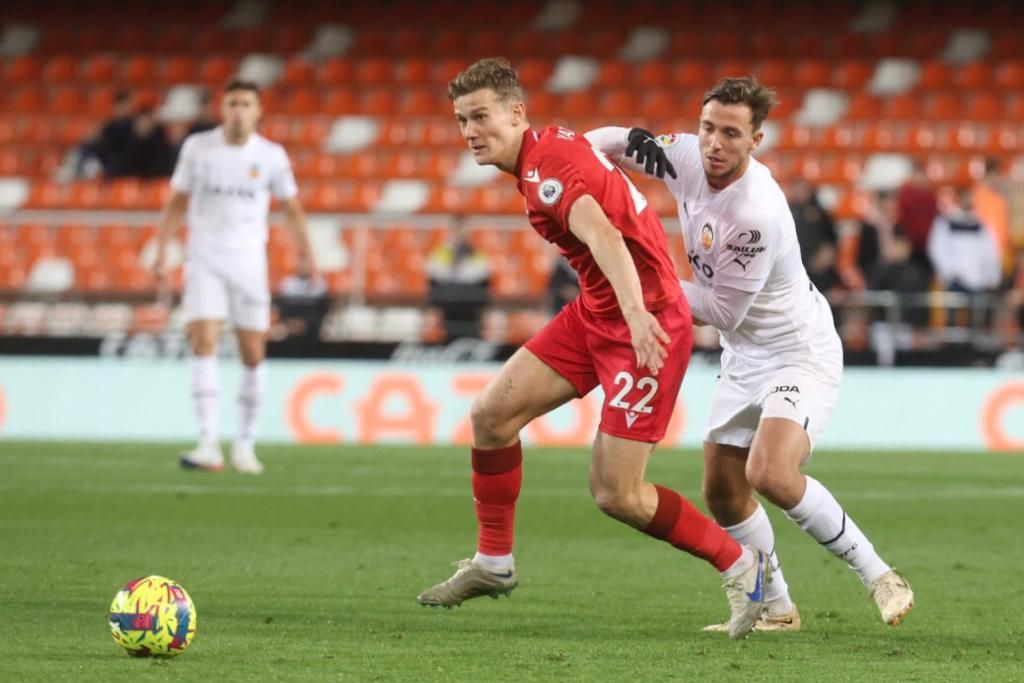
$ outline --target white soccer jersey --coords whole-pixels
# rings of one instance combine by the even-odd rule
[[[742,177],[720,191],[708,185],[699,152],[698,136],[688,134],[661,136],[659,140],[677,171],[678,179],[666,176],[665,181],[677,202],[688,258],[696,279],[705,287],[723,286],[747,292],[758,292],[748,312],[735,331],[721,331],[724,370],[737,375],[756,374],[768,366],[778,366],[793,362],[822,361],[831,366],[841,362],[841,345],[827,301],[811,284],[802,262],[793,218],[784,194],[766,166],[753,158]]]
[[[188,256],[229,256],[236,253],[244,254],[265,249],[271,193],[279,199],[288,199],[297,195],[297,187],[288,157],[283,147],[254,132],[244,145],[229,145],[225,139],[222,127],[191,135],[184,142],[171,182],[173,190],[190,194],[187,218],[189,232]]]

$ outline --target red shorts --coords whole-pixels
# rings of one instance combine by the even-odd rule
[[[661,440],[666,433],[692,350],[692,321],[686,297],[680,296],[677,301],[654,314],[662,328],[671,338],[664,366],[655,378],[647,368],[638,368],[628,326],[623,318],[597,318],[584,308],[579,298],[566,305],[553,320],[525,344],[526,348],[570,382],[582,398],[599,384],[606,395],[599,428],[604,433],[630,440],[654,443]]]

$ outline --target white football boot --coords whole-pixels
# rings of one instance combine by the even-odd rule
[[[894,571],[890,570],[873,581],[869,589],[871,597],[877,605],[883,620],[888,625],[897,626],[901,623],[906,615],[914,605],[914,594],[908,582]]]
[[[219,444],[215,442],[200,442],[194,449],[179,453],[179,463],[182,468],[214,472],[221,472],[224,467],[224,458]]]
[[[232,468],[237,472],[241,473],[258,475],[264,471],[264,467],[255,454],[253,445],[249,443],[236,442],[232,446],[231,462]]]

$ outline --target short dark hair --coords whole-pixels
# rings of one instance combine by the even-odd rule
[[[226,84],[224,88],[224,92],[227,93],[238,90],[248,91],[253,93],[258,96],[260,93],[260,88],[258,84],[252,81],[239,79],[233,79]]]
[[[524,93],[516,72],[506,58],[482,58],[462,71],[453,79],[448,82],[448,98],[453,101],[457,98],[482,89],[492,89],[500,100],[507,101],[511,99],[524,101]]]
[[[702,106],[713,100],[717,101],[723,104],[745,104],[751,109],[751,119],[754,131],[758,131],[766,119],[771,108],[778,103],[775,91],[759,82],[754,76],[723,78],[704,94]]]

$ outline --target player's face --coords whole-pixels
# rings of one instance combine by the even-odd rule
[[[467,143],[476,162],[481,165],[495,165],[509,173],[514,170],[522,140],[522,134],[525,127],[525,105],[518,101],[502,101],[493,90],[486,88],[456,98],[453,103],[455,114],[462,136]]]
[[[222,114],[224,125],[229,135],[233,137],[246,137],[253,132],[262,112],[258,95],[250,90],[231,90],[224,95],[222,103]]]
[[[725,187],[743,174],[749,162],[749,156],[758,146],[763,138],[763,131],[754,131],[751,119],[752,115],[751,109],[745,104],[723,104],[715,99],[704,104],[700,119],[699,142],[704,170],[710,185],[717,188]]]

